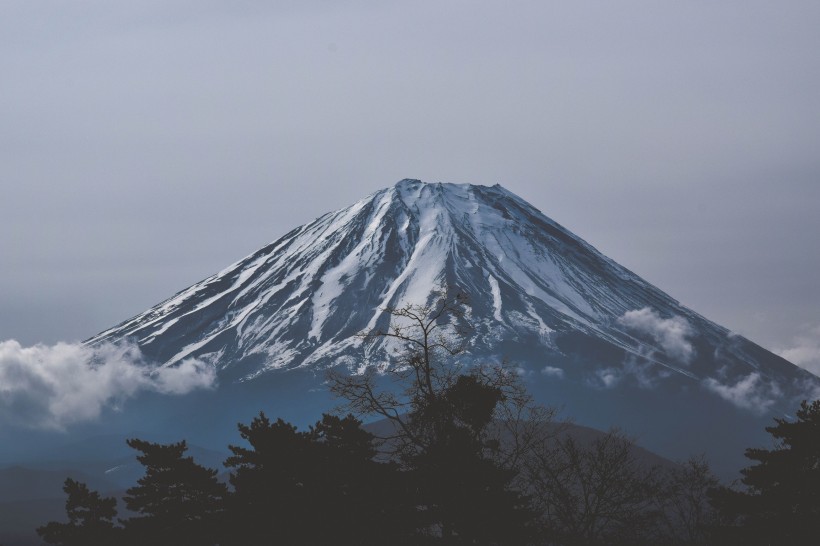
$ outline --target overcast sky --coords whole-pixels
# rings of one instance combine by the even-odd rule
[[[735,0],[507,2],[430,1],[396,2],[142,0],[138,2],[6,0],[0,3],[0,338],[27,343],[82,340],[145,309],[302,224],[402,179],[504,185],[611,257],[703,315],[773,350],[799,350],[820,362],[820,2]]]

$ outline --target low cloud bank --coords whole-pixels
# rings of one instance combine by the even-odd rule
[[[216,380],[215,371],[212,366],[193,358],[187,359],[172,367],[162,367],[146,362],[137,346],[129,343],[113,344],[107,343],[92,347],[77,343],[63,343],[23,347],[16,340],[0,341],[0,422],[29,427],[61,430],[72,424],[97,419],[105,407],[117,409],[128,399],[144,391],[173,395],[185,394],[196,389],[214,388]]]
[[[645,307],[641,309],[628,311],[618,318],[618,322],[634,332],[646,335],[653,339],[664,351],[668,356],[684,364],[689,364],[695,356],[695,350],[687,338],[693,335],[693,329],[683,317],[675,316],[668,318],[662,318],[653,308]]]

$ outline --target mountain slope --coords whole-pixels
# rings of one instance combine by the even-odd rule
[[[647,308],[654,310],[660,321],[681,316],[695,333],[696,343],[729,351],[734,360],[756,371],[761,350],[686,308],[650,284],[614,262],[510,192],[500,187],[424,183],[407,179],[378,192],[345,209],[330,213],[293,231],[250,256],[134,318],[98,335],[89,342],[134,338],[149,357],[171,364],[191,356],[208,359],[224,370],[248,359],[256,363],[245,375],[246,379],[273,369],[330,363],[361,343],[352,335],[388,322],[383,308],[408,303],[425,303],[439,286],[456,286],[470,294],[474,353],[485,357],[499,338],[528,338],[554,352],[563,333],[580,333],[596,337],[640,358],[649,359],[677,373],[699,378],[714,371],[715,358],[698,358],[691,370],[686,355],[667,354],[670,348],[639,335],[642,328],[630,328],[624,313]],[[769,374],[796,372],[791,365],[769,354]]]
[[[470,295],[466,321],[471,330],[465,362],[510,360],[540,400],[563,406],[590,425],[601,427],[618,424],[657,440],[651,447],[668,456],[673,445],[684,445],[684,440],[656,430],[669,427],[698,436],[707,427],[716,438],[737,434],[736,445],[748,446],[749,434],[772,416],[794,409],[798,400],[820,392],[819,379],[694,312],[606,256],[505,188],[401,181],[346,208],[326,214],[139,315],[91,339],[88,343],[134,339],[147,357],[171,366],[191,356],[216,366],[223,386],[246,384],[285,403],[293,398],[286,369],[307,372],[298,389],[321,389],[322,369],[341,364],[353,369],[390,360],[390,352],[381,344],[363,346],[356,333],[390,324],[385,307],[427,303],[441,287],[457,287]]]

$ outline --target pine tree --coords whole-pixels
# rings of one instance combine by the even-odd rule
[[[225,462],[225,466],[233,469],[229,480],[235,490],[228,504],[229,517],[228,530],[229,544],[252,546],[266,544],[277,541],[283,544],[298,544],[299,532],[312,523],[303,509],[307,497],[303,479],[313,465],[309,459],[309,441],[306,435],[297,431],[296,427],[280,419],[272,423],[263,412],[248,425],[238,424],[240,435],[251,447],[229,445],[232,455]]]
[[[742,470],[744,490],[721,488],[712,492],[713,502],[727,523],[716,531],[723,544],[779,544],[802,545],[816,544],[820,535],[820,400],[810,403],[803,401],[794,421],[776,418],[776,424],[765,429],[777,440],[774,449],[751,448],[744,455],[757,463]]]
[[[67,478],[62,489],[67,494],[66,507],[66,514],[68,518],[68,523],[50,522],[36,530],[39,536],[48,544],[59,546],[100,546],[116,544],[120,529],[114,526],[114,520],[117,514],[116,499],[112,497],[104,498],[100,496],[98,492],[89,490],[86,484]]]
[[[165,445],[132,439],[127,441],[128,445],[141,453],[136,457],[145,468],[145,475],[138,480],[138,485],[127,490],[124,500],[128,509],[138,514],[124,522],[126,534],[131,543],[177,546],[219,544],[219,534],[227,491],[227,486],[216,479],[217,471],[203,467],[195,463],[192,457],[184,457],[187,448],[186,441]]]
[[[239,424],[240,435],[251,447],[229,446],[233,454],[224,464],[232,469],[231,482],[235,490],[229,505],[230,520],[229,533],[231,544],[250,545],[277,543],[295,545],[349,544],[353,545],[400,544],[402,532],[400,495],[396,494],[394,466],[373,461],[376,453],[372,443],[372,435],[361,429],[359,421],[351,416],[343,418],[326,415],[308,431],[298,431],[296,427],[280,419],[273,423],[262,413],[248,425]]]
[[[437,398],[418,403],[417,408],[409,417],[410,427],[417,430],[426,429],[426,444],[423,449],[405,452],[402,458],[410,478],[417,485],[419,505],[423,507],[422,520],[426,528],[422,535],[429,539],[439,539],[446,544],[514,545],[526,543],[531,535],[528,525],[534,514],[528,509],[528,499],[511,486],[516,471],[499,465],[493,455],[500,443],[489,434],[496,406],[503,400],[501,388],[481,382],[476,376],[457,376],[452,384],[437,394]]]
[[[361,428],[361,422],[350,414],[343,418],[325,414],[310,431],[310,437],[317,452],[318,466],[314,475],[318,494],[313,503],[324,507],[323,525],[315,527],[315,544],[397,545],[407,543],[411,536],[414,508],[408,495],[408,485],[394,462],[378,461],[373,435]]]

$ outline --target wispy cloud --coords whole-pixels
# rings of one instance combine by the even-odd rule
[[[546,376],[551,377],[563,378],[565,374],[563,369],[551,366],[545,366],[541,371],[542,375]]]
[[[129,343],[115,344],[103,344],[92,347],[76,343],[63,343],[25,347],[14,340],[0,341],[0,422],[35,428],[62,429],[71,424],[97,419],[104,408],[119,408],[123,402],[143,391],[151,391],[166,394],[184,394],[196,389],[213,388],[216,378],[214,369],[204,362],[190,358],[173,367],[162,367],[146,362],[137,346]]]
[[[776,351],[778,355],[803,368],[820,377],[820,326],[807,327],[805,333],[794,337],[790,347],[780,349]]]
[[[612,388],[618,385],[623,378],[624,374],[623,370],[613,367],[606,367],[608,368],[597,369],[593,374],[589,382],[592,386],[600,388]]]
[[[653,308],[645,307],[641,309],[628,311],[617,319],[619,323],[636,333],[646,335],[659,345],[668,356],[684,364],[689,364],[695,355],[695,350],[687,338],[693,335],[694,331],[684,317],[674,316],[670,318],[662,318]]]
[[[723,383],[714,378],[705,378],[702,383],[705,387],[737,406],[760,414],[765,413],[774,402],[781,396],[782,392],[777,383],[765,380],[758,372],[753,372],[733,383]]]
[[[647,358],[639,355],[627,355],[621,367],[609,367],[596,370],[589,378],[588,383],[594,387],[603,388],[613,388],[625,380],[630,379],[639,387],[645,389],[655,388],[660,380],[669,377],[670,373]]]

